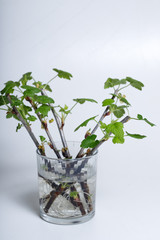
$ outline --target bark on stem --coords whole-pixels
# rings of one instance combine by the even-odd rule
[[[40,114],[38,113],[36,113],[36,114],[40,121],[44,129],[45,130],[48,137],[51,143],[51,145],[49,145],[53,150],[55,153],[57,157],[57,158],[61,158],[59,151],[58,151],[56,146],[50,133],[47,126],[47,123],[44,122]],[[28,100],[35,111],[37,109],[37,107],[34,103],[31,98],[27,96],[27,97],[25,98],[27,102]]]
[[[107,141],[106,139],[102,139],[96,147],[94,148],[89,152],[88,151],[88,155],[87,153],[86,156],[92,156],[98,149],[103,143]],[[85,159],[87,160],[84,160],[80,166],[77,166],[79,167],[75,170],[74,175],[77,174],[79,174],[81,171],[83,167],[84,169],[85,164],[88,162],[89,158]],[[125,118],[120,121],[120,122],[124,124],[125,123],[129,121],[130,120],[130,116],[126,116]],[[110,134],[111,136],[111,133]]]
[[[77,208],[78,206],[81,212],[82,216],[85,215],[86,215],[86,213],[80,198],[80,196],[75,187],[76,186],[71,186],[71,191],[73,192],[77,192],[77,197],[75,198],[71,198],[73,203]]]
[[[100,141],[98,145],[89,152],[90,153],[86,155],[89,156],[93,155],[102,144],[106,141],[108,141],[104,139]],[[130,117],[128,116],[125,117],[125,118],[120,121],[120,122],[124,124],[125,123],[129,121]],[[111,136],[111,133],[110,134]]]
[[[51,107],[51,110],[55,119],[58,129],[60,136],[62,142],[63,148],[62,150],[65,157],[67,158],[71,158],[71,156],[68,148],[67,141],[66,141],[63,129],[63,127],[61,127],[61,124],[59,119],[54,109],[54,106],[51,104],[48,105]],[[44,89],[41,89],[41,91],[42,95],[48,96],[47,95]]]
[[[26,129],[33,141],[37,148],[38,149],[40,150],[42,155],[43,155],[45,154],[41,151],[39,142],[38,141],[32,131],[29,125],[23,118],[16,107],[15,105],[14,107],[10,96],[8,93],[7,98],[12,107],[15,114],[22,123],[23,125]]]
[[[64,190],[63,188],[61,193],[59,194],[55,193],[57,192],[59,193],[59,186],[61,185],[58,185],[52,181],[44,178],[42,175],[38,174],[38,176],[44,179],[54,190],[51,191],[48,195],[43,198],[40,199],[40,203],[42,203],[48,200],[48,201],[45,207],[45,212],[47,211],[48,213],[49,209],[56,198],[57,197],[60,195],[65,196],[63,195],[67,196],[68,200],[76,207],[79,207],[80,210],[82,215],[85,215],[86,213],[83,205],[80,198],[80,195],[77,193],[77,199],[74,199],[74,197],[70,197],[66,192],[64,192],[69,189],[67,187],[65,191]],[[72,192],[77,192],[76,188],[75,188],[74,184],[73,186],[70,187],[72,188],[70,188]],[[53,197],[53,194],[57,195]],[[70,183],[73,184],[75,183]]]
[[[108,105],[100,118],[98,122],[95,126],[91,133],[92,136],[94,133],[95,133],[99,126],[99,123],[102,122],[107,115],[109,111],[109,107]],[[76,157],[77,158],[79,158],[83,156],[84,152],[84,148],[81,148]],[[114,99],[115,98],[117,93],[118,93],[118,89],[117,91],[116,89],[111,99]]]

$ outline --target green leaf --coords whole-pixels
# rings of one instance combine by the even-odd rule
[[[32,121],[38,120],[37,119],[35,116],[31,115],[27,118],[27,120]]]
[[[12,102],[13,103],[12,106],[18,106],[22,104],[22,101],[20,100],[15,96],[14,95],[10,95]]]
[[[126,82],[126,79],[121,79],[120,82],[120,84],[126,84],[127,80]]]
[[[22,83],[22,85],[26,85],[27,82],[32,79],[32,75],[31,77],[32,72],[28,72],[24,74],[23,74],[22,78],[18,81]]]
[[[152,127],[156,125],[150,122],[150,121],[145,118],[143,120],[151,126],[152,126]]]
[[[73,99],[73,101],[77,101],[75,102],[82,104],[86,102],[86,101],[91,102],[97,103],[97,101],[93,99],[85,98],[76,98],[78,99]]]
[[[40,91],[41,90],[36,87],[28,86],[29,85],[25,85],[20,88],[22,88],[28,90],[34,91],[35,93],[39,93]]]
[[[152,123],[146,118],[143,118],[143,116],[139,114],[137,116],[138,121],[139,120],[143,120],[152,127],[156,125]]]
[[[143,120],[143,116],[139,114],[137,116],[138,120]]]
[[[68,109],[68,106],[66,105],[65,104],[64,108],[59,105],[60,109],[59,112],[65,113],[67,115],[72,111],[66,109]]]
[[[119,144],[117,143],[123,144],[125,140],[123,140],[125,139],[117,136],[113,136],[115,137],[112,139],[112,141],[115,145],[116,143]]]
[[[51,104],[49,103],[54,103],[54,101],[51,97],[45,96],[34,96],[34,100],[39,103],[46,104],[46,103]]]
[[[120,122],[113,122],[109,124],[105,127],[107,128],[105,129],[107,134],[106,135],[108,139],[109,134],[112,133],[115,135],[112,141],[114,142],[112,143],[124,143],[124,137],[123,124]]]
[[[109,107],[111,107],[111,112],[113,112],[113,113],[117,118],[121,118],[125,113],[124,107],[125,109],[126,106],[121,105],[123,106],[118,106],[114,104],[113,104]]]
[[[26,89],[26,91],[24,91],[24,96],[27,97],[27,96],[32,97],[37,93],[39,93],[41,90],[37,88],[31,86],[25,85],[21,87],[24,89]]]
[[[144,84],[141,82],[129,77],[126,77],[126,79],[131,85],[133,87],[139,90],[142,90],[142,87],[144,87]]]
[[[70,197],[75,198],[73,199],[77,198],[78,194],[78,192],[77,191],[73,191],[71,192],[70,193]]]
[[[19,123],[18,124],[16,128],[16,132],[18,132],[18,130],[22,128],[23,125]]]
[[[92,121],[90,120],[95,120],[95,119],[98,115],[95,116],[90,118],[86,120],[75,129],[74,131],[76,131],[81,127],[87,126],[88,122]]]
[[[130,105],[130,104],[125,97],[124,98],[120,92],[117,97],[117,94],[116,96],[119,100],[119,101],[124,103],[128,105],[129,107]]]
[[[48,116],[48,112],[50,111],[50,106],[44,104],[42,105],[38,108],[37,108],[35,112],[37,113],[41,113],[44,117],[47,116]]]
[[[13,117],[13,116],[12,112],[7,112],[6,115],[7,120],[8,119],[12,117]]]
[[[28,112],[32,111],[32,108],[27,106],[23,104],[22,104],[16,108],[18,109],[18,110],[24,119],[26,119],[26,114],[27,116]]]
[[[100,128],[102,129],[106,129],[107,125],[101,121],[100,122]]]
[[[53,70],[57,72],[58,73],[58,77],[70,80],[72,78],[70,77],[74,77],[69,73],[61,70],[59,70],[55,68]]]
[[[38,81],[36,82],[34,82],[33,85],[37,88],[41,90],[41,89],[45,88],[45,90],[52,92],[52,90],[48,84],[42,84],[42,82]]]
[[[96,147],[99,143],[99,141],[97,140],[95,140],[97,136],[95,135],[89,135],[91,136],[86,136],[88,137],[81,142],[81,147],[84,148],[92,148]]]
[[[43,142],[47,139],[45,137],[41,136],[39,136],[42,143]]]
[[[102,106],[107,106],[112,104],[113,102],[114,104],[114,100],[112,99],[106,99],[102,102]]]
[[[130,105],[130,104],[127,100],[126,98],[122,97],[118,99],[120,100],[120,101],[128,105]]]
[[[9,81],[5,83],[5,88],[2,89],[1,93],[4,94],[9,94],[14,92],[14,87],[17,87],[15,86],[19,87],[20,85],[20,83],[18,82]]]
[[[12,118],[12,117],[17,120],[20,121],[17,116],[17,115],[14,114],[10,111],[6,113],[6,119]]]
[[[6,96],[4,96],[0,95],[0,106],[2,106],[8,104],[9,102]]]
[[[51,87],[47,84],[46,86],[44,83],[43,88],[45,87],[45,91],[46,90],[50,92],[52,92],[52,91]]]
[[[106,82],[104,84],[104,89],[110,88],[120,84],[120,80],[118,79],[108,78]]]
[[[19,109],[24,112],[24,115],[27,115],[28,113],[28,112],[32,111],[32,108],[28,106],[27,106],[24,104],[23,104],[19,106]]]
[[[128,136],[133,137],[131,138],[142,139],[146,137],[145,135],[135,134],[131,134],[127,132],[126,132]]]

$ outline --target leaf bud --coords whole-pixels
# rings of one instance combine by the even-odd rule
[[[90,131],[88,130],[85,135],[85,139],[86,138],[91,135]]]

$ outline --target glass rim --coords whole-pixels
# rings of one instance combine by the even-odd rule
[[[64,158],[48,157],[44,155],[43,155],[40,153],[38,147],[36,150],[36,154],[41,157],[47,160],[66,162],[67,160],[67,162],[78,161],[83,161],[84,159],[88,159],[93,157],[97,155],[98,154],[98,150],[95,151],[92,155],[79,158],[72,158],[70,159]],[[67,141],[67,143],[71,142],[80,143],[80,141]],[[60,143],[60,141],[57,141],[57,143]]]

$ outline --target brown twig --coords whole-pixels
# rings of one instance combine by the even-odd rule
[[[16,107],[15,105],[14,107],[10,96],[8,93],[7,98],[13,109],[13,111],[14,113],[21,122],[26,129],[33,141],[37,148],[37,150],[38,148],[43,156],[44,154],[44,153],[40,147],[40,145],[38,141],[32,131],[31,128],[27,122],[25,121]]]
[[[83,191],[84,197],[89,208],[89,211],[87,212],[91,212],[93,209],[92,203],[90,195],[89,187],[87,183],[88,182],[80,182],[81,187]]]
[[[99,120],[90,134],[91,135],[93,135],[95,133],[99,126],[100,122],[102,122],[107,115],[109,115],[109,106],[107,106]],[[84,148],[81,148],[76,157],[76,158],[80,158],[83,157],[84,153]],[[118,91],[119,90],[115,90],[115,91],[111,99],[114,99],[115,98]]]
[[[75,197],[76,198],[72,197],[72,201],[77,208],[78,206],[80,210],[82,215],[86,215],[86,212],[80,199],[80,196],[76,189],[74,185],[72,186],[71,187],[71,191],[73,192],[77,192],[77,196]]]
[[[61,158],[59,151],[58,151],[55,143],[54,142],[52,137],[50,133],[46,122],[44,121],[39,113],[36,113],[36,114],[40,121],[44,129],[45,130],[48,137],[51,143],[51,145],[49,145],[53,150],[55,153],[57,157],[57,158]],[[36,105],[32,100],[31,98],[27,96],[25,99],[29,102],[35,111],[37,110],[37,106]]]
[[[48,105],[51,107],[51,110],[55,119],[58,129],[62,143],[63,147],[63,154],[64,154],[66,158],[71,158],[71,156],[68,148],[67,141],[66,142],[64,131],[59,119],[54,109],[54,106],[51,104]],[[41,89],[41,91],[42,95],[48,96],[47,95],[44,89]]]
[[[102,139],[97,146],[92,149],[88,154],[87,156],[92,156],[103,143],[109,139]],[[120,121],[120,122],[124,124],[125,123],[129,121],[130,119],[129,115],[128,117],[127,115],[125,118]],[[111,133],[110,134],[111,136]]]

